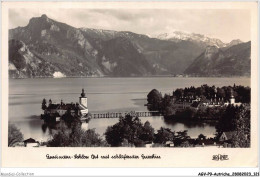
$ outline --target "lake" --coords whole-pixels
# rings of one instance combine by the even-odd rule
[[[210,86],[214,85],[218,87],[232,85],[235,83],[237,85],[250,86],[250,78],[187,78],[165,77],[152,77],[148,78],[61,78],[57,79],[51,78],[19,79],[9,79],[9,121],[17,126],[24,135],[24,139],[33,138],[39,141],[45,141],[50,137],[48,131],[44,132],[42,130],[42,122],[40,119],[40,113],[42,115],[41,104],[44,97],[47,101],[51,98],[53,102],[60,102],[62,98],[64,103],[78,102],[82,87],[84,88],[88,98],[88,104],[89,112],[102,112],[125,111],[144,111],[148,109],[143,105],[146,104],[146,96],[151,90],[155,88],[164,94],[165,93],[172,93],[173,89],[193,86],[197,87],[206,84]],[[215,126],[207,123],[191,123],[169,122],[165,121],[163,117],[146,117],[140,119],[143,123],[148,120],[157,131],[160,127],[166,127],[172,129],[173,131],[188,130],[188,135],[192,137],[196,137],[201,133],[209,137],[214,136],[215,130]],[[95,128],[100,135],[103,135],[107,127],[118,122],[118,119],[94,119],[89,121],[88,128]]]

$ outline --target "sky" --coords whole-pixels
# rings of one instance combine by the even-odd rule
[[[250,11],[238,9],[216,9],[206,10],[196,9],[198,10],[190,9],[9,9],[9,29],[15,28],[19,26],[26,26],[32,17],[38,17],[45,13],[51,19],[79,28],[82,27],[100,29],[123,31],[127,31],[154,36],[164,33],[169,33],[175,31],[181,31],[193,33],[203,34],[210,37],[217,38],[225,42],[229,42],[234,39],[240,39],[245,42],[250,41]]]

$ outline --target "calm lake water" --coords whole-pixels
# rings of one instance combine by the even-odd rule
[[[48,130],[44,133],[41,128],[42,122],[39,117],[42,112],[41,107],[42,98],[50,99],[51,98],[53,102],[58,102],[62,99],[65,103],[78,102],[82,87],[84,88],[88,98],[88,107],[90,112],[135,111],[144,111],[148,109],[143,105],[146,104],[146,96],[151,90],[155,88],[163,93],[172,93],[173,89],[194,86],[196,87],[205,84],[219,86],[237,85],[250,86],[250,78],[185,78],[163,77],[156,77],[152,78],[63,78],[55,79],[51,78],[39,79],[9,79],[9,121],[15,124],[21,131],[24,135],[24,139],[33,138],[39,141],[47,140],[49,136]],[[171,122],[166,122],[163,117],[147,117],[141,119],[143,123],[148,120],[156,130],[162,127],[170,128],[174,131],[187,130],[190,137],[196,137],[201,133],[209,137],[215,133],[215,129],[214,125],[204,123],[198,124]],[[107,127],[118,122],[118,119],[93,119],[88,123],[88,128],[95,128],[100,135],[103,135]]]

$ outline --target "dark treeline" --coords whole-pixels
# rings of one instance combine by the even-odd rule
[[[215,94],[217,99],[222,99],[222,97],[224,101],[228,101],[230,99],[231,95],[232,94],[235,98],[237,102],[248,103],[250,103],[250,91],[251,91],[250,87],[238,86],[235,85],[235,84],[232,86],[225,86],[221,87],[209,86],[206,84],[196,88],[194,87],[193,86],[184,88],[185,89],[180,88],[173,91],[173,95],[176,99],[180,99],[181,97],[194,98],[199,97],[203,99],[207,99],[210,100],[211,98],[215,98]]]
[[[105,137],[108,144],[109,144],[113,147],[145,147],[146,144],[152,144],[153,142],[153,147],[162,147],[167,146],[167,142],[173,143],[175,147],[189,147],[194,145],[190,143],[192,140],[187,134],[187,130],[175,132],[168,128],[164,128],[162,127],[156,132],[147,120],[143,125],[138,117],[133,117],[130,115],[125,115],[127,116],[119,118],[119,122],[112,126],[108,127],[105,133]]]
[[[105,133],[105,137],[108,144],[113,147],[143,147],[147,144],[153,143],[152,147],[162,147],[166,146],[170,142],[174,144],[174,147],[193,147],[200,144],[202,138],[205,143],[212,143],[221,144],[225,142],[219,140],[220,135],[224,132],[232,132],[232,137],[227,141],[233,147],[250,147],[250,109],[244,106],[236,107],[229,105],[224,111],[221,115],[219,120],[216,126],[216,136],[213,138],[207,138],[202,134],[199,135],[198,138],[193,139],[188,136],[188,131],[186,130],[176,132],[168,128],[161,127],[159,130],[155,131],[147,120],[143,125],[139,118],[128,115],[119,119],[119,122],[112,126],[108,127]]]
[[[180,147],[187,147],[192,145],[188,141],[192,140],[187,134],[187,130],[176,132],[169,130],[171,129],[161,127],[157,132],[153,128],[147,120],[144,125],[138,117],[134,117],[130,115],[126,115],[125,117],[120,117],[119,122],[107,128],[105,134],[104,132],[105,138],[104,140],[100,135],[96,133],[94,129],[86,130],[81,129],[81,123],[78,118],[74,116],[74,119],[64,119],[56,125],[52,127],[51,139],[43,144],[45,144],[50,147],[145,147],[146,144],[153,144],[154,147],[162,147],[166,146],[167,141],[173,142],[175,146]]]

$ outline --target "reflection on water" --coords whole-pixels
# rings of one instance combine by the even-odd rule
[[[24,135],[24,139],[33,138],[39,141],[49,139],[50,128],[46,127],[46,125],[42,126],[42,122],[39,117],[42,113],[41,104],[43,98],[47,99],[51,98],[53,102],[60,102],[61,98],[65,102],[78,102],[78,98],[82,88],[84,88],[87,93],[88,101],[88,107],[91,112],[104,112],[127,111],[145,111],[146,96],[154,87],[163,93],[172,93],[173,89],[194,86],[196,87],[206,83],[209,85],[221,86],[233,84],[239,85],[250,86],[250,78],[184,78],[162,77],[157,77],[153,78],[68,78],[54,79],[50,78],[42,79],[9,79],[9,121],[15,124],[21,131]],[[208,136],[214,135],[215,130],[214,125],[206,124],[170,122],[165,121],[162,117],[146,117],[140,119],[143,123],[148,120],[157,131],[160,127],[170,128],[174,131],[179,131],[187,129],[190,137],[195,137],[201,133]],[[88,128],[95,128],[98,133],[102,135],[105,131],[107,127],[112,125],[118,122],[118,119],[93,119],[88,123]]]
[[[215,126],[216,124],[216,122],[212,121],[205,122],[191,121],[186,120],[184,121],[177,121],[173,119],[164,119],[165,123],[173,126],[179,123],[183,123],[187,128],[191,128],[195,127],[204,128],[207,126]]]
[[[173,131],[177,132],[178,131],[188,130],[188,135],[194,138],[198,137],[198,135],[202,133],[208,137],[213,137],[215,133],[215,127],[214,123],[205,123],[185,122],[180,122],[165,120],[164,117],[160,116],[157,116],[153,117],[141,117],[140,119],[143,124],[147,121],[149,121],[150,122],[152,127],[156,130],[158,130],[162,127],[169,128]],[[88,126],[90,129],[95,128],[96,132],[102,135],[105,133],[107,127],[113,125],[119,121],[119,119],[117,118],[111,118],[109,119],[91,119]]]

